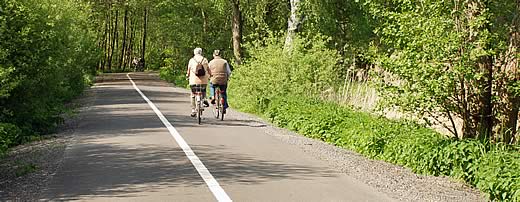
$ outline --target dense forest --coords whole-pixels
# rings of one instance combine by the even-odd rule
[[[520,73],[518,67],[520,36],[520,0],[417,0],[292,0],[286,1],[262,0],[0,0],[0,151],[49,133],[62,121],[63,104],[81,93],[96,73],[152,70],[159,71],[162,78],[181,86],[185,86],[184,71],[195,47],[202,47],[208,59],[214,49],[219,49],[234,65],[230,87],[230,104],[243,111],[257,114],[280,126],[357,151],[365,155],[409,167],[419,173],[450,176],[463,180],[485,192],[494,200],[520,200],[520,154],[518,128],[520,101]],[[390,121],[379,115],[392,111],[412,118],[414,122],[402,120]],[[442,135],[422,126],[441,126],[447,133]]]

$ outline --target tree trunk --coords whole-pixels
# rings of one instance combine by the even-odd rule
[[[101,35],[98,35],[97,38],[97,44],[96,48],[99,50],[101,50],[103,49],[104,33],[104,28],[100,25],[104,22],[102,20],[101,22],[97,27],[97,33]],[[102,59],[100,58],[98,58],[97,66],[94,67],[93,72],[94,72],[101,69],[102,61]]]
[[[464,122],[463,133],[465,137],[474,138],[489,138],[492,136],[493,128],[493,105],[492,101],[493,65],[493,61],[490,56],[484,55],[477,59],[475,62],[476,73],[481,74],[482,77],[466,85],[468,92],[468,98],[467,96],[470,111],[470,115]],[[486,33],[485,31],[490,28],[488,24],[480,25],[474,25],[478,20],[477,18],[483,14],[486,9],[486,5],[481,0],[470,0],[465,2],[465,11],[468,27],[468,44],[476,43],[477,48],[486,49],[487,44],[480,44],[478,41],[480,36]]]
[[[507,86],[510,83],[517,83],[520,79],[520,73],[518,70],[519,61],[517,56],[520,45],[520,16],[516,15],[513,20],[509,38],[509,47],[504,56],[501,71],[504,76],[501,82],[502,85],[500,89],[503,89],[498,96],[502,98],[499,109],[501,114],[504,114],[503,118],[498,120],[503,122],[498,127],[497,132],[503,134],[501,141],[511,144],[519,140],[516,139],[518,120],[518,116],[520,105],[520,96],[513,90]],[[520,11],[520,0],[517,0],[517,11]]]
[[[109,56],[108,61],[108,66],[107,66],[109,71],[111,71],[112,67],[112,61],[115,48],[117,38],[117,34],[118,16],[118,11],[116,10],[115,22],[114,23],[113,32],[112,36],[111,47]]]
[[[493,107],[492,98],[493,68],[493,64],[492,60],[490,56],[483,56],[479,62],[479,69],[483,74],[482,80],[477,81],[482,91],[479,98],[480,102],[481,110],[479,118],[478,116],[479,122],[478,133],[478,137],[487,138],[492,137],[493,133]]]
[[[208,25],[207,18],[205,11],[202,9],[201,8],[201,12],[203,20],[203,33],[206,34],[208,29]],[[205,38],[204,35],[203,38]]]
[[[518,96],[510,95],[509,102],[511,106],[511,109],[507,115],[507,122],[505,127],[504,134],[503,142],[506,143],[511,144],[515,143],[516,140],[517,142],[516,136],[517,132],[518,116],[520,105],[520,97]]]
[[[232,22],[232,30],[233,48],[235,59],[236,64],[240,65],[242,62],[242,52],[241,48],[242,36],[242,16],[240,8],[240,0],[232,0],[233,13]]]
[[[117,55],[114,55],[118,53],[119,43],[119,13],[118,11],[120,10],[116,10],[115,28],[114,41],[115,44],[112,51],[113,54],[112,54],[115,61],[118,61]]]
[[[133,50],[135,34],[135,20],[130,20],[130,37],[127,51],[128,63],[128,67],[131,68],[132,61],[134,57]]]
[[[107,44],[108,36],[107,38],[108,30],[108,24],[109,20],[108,19],[108,15],[106,15],[105,20],[105,27],[103,37],[102,45],[103,55],[103,59],[101,60],[101,64],[99,68],[99,70],[104,71],[105,67],[106,60],[107,54],[106,56],[107,50]]]
[[[300,27],[301,21],[301,15],[299,14],[300,0],[290,0],[291,10],[291,14],[288,19],[288,29],[287,36],[285,42],[285,48],[290,51],[292,48],[294,37],[297,32],[299,25]]]
[[[107,37],[105,51],[105,63],[103,71],[105,71],[109,68],[106,67],[110,65],[109,61],[110,55],[110,50],[112,42],[111,43],[112,39],[112,12],[109,7],[108,13],[108,17],[106,22],[107,30]]]
[[[124,60],[125,56],[126,45],[127,37],[127,27],[128,15],[128,11],[125,7],[124,20],[124,29],[121,52],[119,64],[118,69],[121,69],[121,66],[124,73],[125,67],[126,65],[123,63],[127,60]]]
[[[143,31],[142,46],[142,50],[141,57],[143,62],[142,63],[142,68],[145,69],[146,65],[145,55],[146,51],[146,44],[147,26],[147,12],[148,12],[146,7],[145,6],[144,13],[144,26]]]

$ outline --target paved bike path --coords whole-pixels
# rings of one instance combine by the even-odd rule
[[[53,178],[45,195],[47,200],[111,201],[115,200],[134,201],[213,201],[217,200],[191,161],[155,113],[134,88],[124,74],[114,75],[117,80],[97,84],[94,88],[96,98],[91,108],[82,115],[83,119],[76,131],[74,143],[67,148],[62,166]],[[264,123],[244,118],[231,110],[223,122],[214,119],[210,111],[205,111],[203,125],[198,125],[194,118],[189,117],[189,100],[185,89],[175,88],[163,82],[143,74],[130,74],[138,87],[171,123],[201,161],[228,196],[235,201],[392,201],[388,197],[372,188],[328,167],[327,163],[309,156],[296,146],[285,144],[280,140],[265,133]]]

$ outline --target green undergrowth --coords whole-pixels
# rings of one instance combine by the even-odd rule
[[[431,130],[411,122],[391,120],[355,111],[349,108],[322,101],[293,96],[281,98],[276,97],[268,102],[255,102],[243,95],[235,95],[233,104],[241,110],[262,116],[278,126],[286,128],[306,136],[317,139],[358,152],[370,158],[382,160],[409,168],[419,174],[442,176],[450,176],[456,179],[465,181],[488,194],[490,200],[501,200],[520,201],[520,153],[518,147],[468,140],[461,141],[447,138]]]
[[[185,73],[177,69],[173,69],[172,67],[161,67],[160,70],[159,74],[160,78],[168,82],[172,83],[176,86],[180,87],[184,87],[183,88],[188,86],[188,81],[185,76]]]
[[[0,145],[0,156],[5,154],[9,148],[22,144],[40,139],[45,135],[52,134],[63,121],[63,115],[66,111],[66,104],[82,93],[85,88],[93,81],[93,70],[98,64],[98,59],[101,54],[97,47],[97,31],[90,21],[91,17],[90,7],[89,3],[70,0],[0,0]]]
[[[0,157],[5,154],[8,148],[9,148],[17,144],[22,141],[23,136],[21,135],[22,133],[20,129],[13,124],[4,123],[0,123]]]

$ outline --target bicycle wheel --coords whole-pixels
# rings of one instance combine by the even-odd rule
[[[216,118],[219,119],[219,115],[218,117],[219,114],[221,118],[223,114],[221,112],[222,107],[223,107],[221,103],[220,102],[221,97],[220,96],[220,91],[219,91],[215,94],[217,94],[216,102],[217,106],[216,108],[217,114],[218,114]]]
[[[220,106],[219,109],[219,111],[221,115],[220,118],[222,122],[224,119],[224,113],[225,115],[224,110],[224,99],[219,96],[219,98],[218,102]]]
[[[197,103],[196,110],[198,122],[199,126],[201,123],[201,117],[202,113],[201,106],[202,108],[202,103],[201,103],[202,101],[200,97],[201,96],[197,96]]]
[[[219,117],[219,111],[220,113],[219,108],[219,103],[215,103],[217,104],[214,106],[213,112],[214,114],[216,119],[220,118]],[[213,99],[217,100],[219,99],[214,97]]]
[[[213,111],[214,116],[217,120],[219,117],[219,111],[218,106],[214,106]]]

